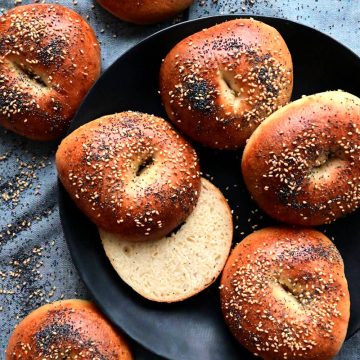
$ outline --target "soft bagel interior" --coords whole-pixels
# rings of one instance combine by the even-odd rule
[[[185,222],[178,230],[167,236],[155,241],[147,242],[132,242],[122,238],[115,234],[108,233],[99,229],[100,236],[106,253],[112,265],[124,282],[133,288],[137,293],[150,300],[161,302],[174,302],[183,300],[196,294],[206,288],[216,280],[224,266],[230,250],[233,234],[233,228],[231,211],[222,193],[206,179],[202,178],[200,197],[197,205]]]

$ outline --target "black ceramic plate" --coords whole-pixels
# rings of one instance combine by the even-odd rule
[[[82,278],[101,309],[114,323],[131,337],[155,353],[173,359],[195,360],[203,359],[212,360],[253,359],[251,355],[235,342],[225,326],[221,315],[219,303],[218,283],[191,299],[177,304],[158,304],[143,299],[123,283],[112,268],[103,251],[95,226],[83,216],[60,185],[60,207],[63,226],[72,256]],[[89,121],[104,115],[126,110],[136,110],[166,117],[158,95],[158,77],[161,61],[170,49],[183,38],[197,31],[237,16],[221,16],[190,21],[173,26],[146,39],[119,58],[103,75],[88,95],[72,123],[70,131]],[[295,70],[293,100],[304,94],[311,94],[325,90],[342,89],[360,96],[360,59],[346,48],[327,36],[305,26],[281,19],[258,17],[262,21],[273,26],[282,34],[292,54]],[[220,152],[197,147],[200,158],[202,171],[224,192],[233,211],[236,228],[234,242],[240,241],[244,235],[274,222],[258,211],[245,189],[240,171],[241,152]],[[329,236],[334,236],[335,242],[344,258],[352,303],[348,337],[360,327],[360,211],[321,229]]]

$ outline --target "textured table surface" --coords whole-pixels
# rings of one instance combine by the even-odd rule
[[[5,359],[4,352],[9,335],[16,323],[32,310],[47,302],[65,298],[90,298],[73,265],[63,236],[59,218],[56,194],[56,175],[53,161],[56,144],[40,144],[25,140],[0,128],[0,360]],[[142,39],[176,21],[221,14],[252,14],[281,17],[297,21],[315,28],[334,37],[360,56],[360,0],[195,0],[194,5],[184,14],[169,22],[152,26],[141,27],[121,22],[101,9],[93,0],[60,0],[47,2],[59,3],[68,6],[86,17],[95,30],[101,43],[102,51],[103,69],[105,69],[125,51]],[[354,336],[346,342],[336,359],[349,360],[360,360],[360,331]],[[27,4],[37,2],[33,0],[0,0],[0,10],[10,9],[17,3]],[[159,359],[134,343],[136,359]]]

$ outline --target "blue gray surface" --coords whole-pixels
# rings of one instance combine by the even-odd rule
[[[25,140],[0,128],[0,360],[4,359],[4,351],[9,335],[15,324],[31,310],[49,301],[54,301],[61,298],[90,297],[79,278],[70,258],[61,229],[56,198],[56,175],[53,161],[56,144],[40,144]],[[275,16],[297,21],[329,34],[360,55],[360,0],[354,0],[211,0],[197,0],[188,12],[169,22],[152,26],[141,27],[121,22],[101,9],[93,0],[62,0],[46,2],[56,2],[68,6],[87,18],[96,31],[102,47],[103,70],[125,51],[145,37],[174,22],[211,15],[234,13]],[[360,360],[360,332],[345,344],[336,359],[347,360]],[[158,359],[138,346],[134,344],[137,359]],[[0,0],[0,9],[11,9],[17,1],[11,0]],[[22,4],[36,2],[23,0]]]

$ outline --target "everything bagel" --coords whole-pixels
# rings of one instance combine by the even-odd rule
[[[176,45],[165,58],[160,71],[160,93],[168,116],[175,125],[188,136],[206,146],[215,148],[234,149],[244,146],[247,139],[255,129],[267,116],[290,100],[293,81],[292,62],[290,53],[281,35],[273,28],[261,22],[250,19],[239,19],[222,23],[189,36]]]
[[[339,91],[331,91],[302,98],[280,109],[263,122],[249,139],[244,151],[242,161],[242,171],[246,185],[254,199],[263,210],[274,218],[287,223],[305,225],[318,225],[330,222],[353,211],[360,205],[360,99],[348,93]]]
[[[249,235],[236,246],[225,265],[221,281],[221,304],[225,320],[236,339],[256,355],[266,360],[331,360],[340,349],[345,338],[349,319],[350,303],[342,258],[336,248],[329,239],[318,231],[307,229],[266,228]]]
[[[117,17],[123,20],[138,24],[150,24],[162,21],[166,19],[174,16],[189,7],[193,2],[193,0],[120,0],[96,0],[100,5]]]
[[[56,139],[64,133],[71,119],[83,98],[99,75],[100,71],[100,48],[93,30],[82,17],[73,11],[62,6],[54,4],[33,4],[16,7],[5,13],[0,19],[0,124],[8,129],[31,139],[45,141]]]
[[[183,222],[192,211],[198,200],[201,185],[198,160],[194,149],[163,119],[150,115],[134,112],[125,112],[103,117],[88,123],[77,129],[62,141],[56,155],[56,161],[59,177],[68,192],[79,207],[97,226],[106,231],[120,235],[128,241],[158,239],[166,235]]]
[[[128,345],[123,338],[102,315],[93,304],[87,301],[72,299],[52,303],[41,307],[35,310],[19,323],[10,338],[6,352],[6,360],[19,360],[72,359],[132,360],[133,358]]]

